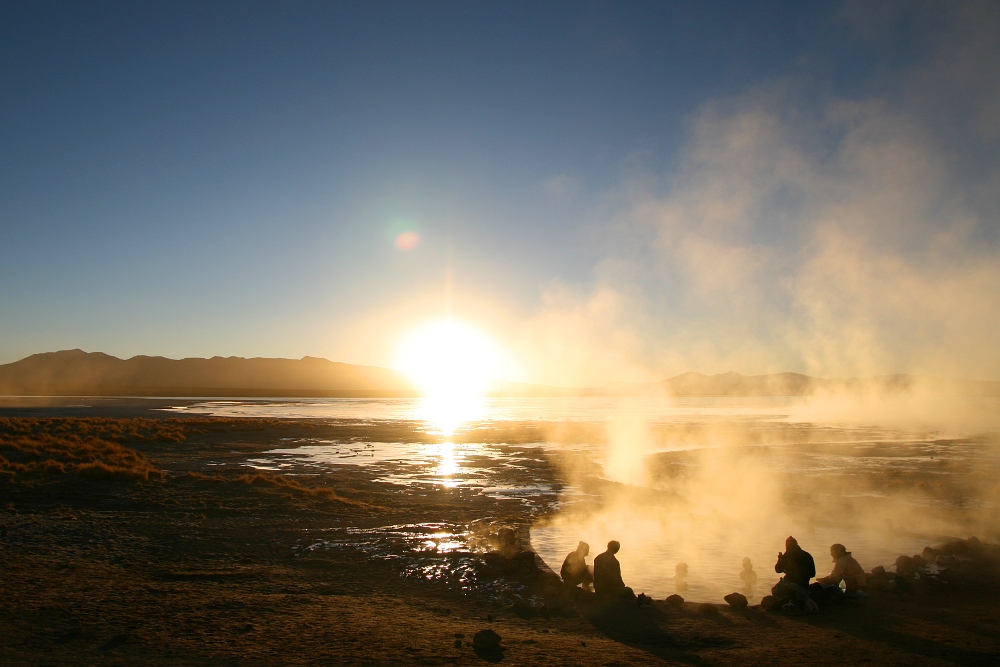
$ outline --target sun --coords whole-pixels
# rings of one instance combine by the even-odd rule
[[[501,354],[493,339],[476,327],[455,320],[447,319],[429,323],[415,329],[403,337],[399,345],[397,365],[417,386],[424,395],[424,417],[448,435],[461,423],[473,419],[481,409],[483,398],[497,372]]]

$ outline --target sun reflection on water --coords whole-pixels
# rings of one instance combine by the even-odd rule
[[[439,484],[447,488],[454,488],[460,484],[460,480],[454,478],[461,471],[460,460],[460,454],[453,443],[447,441],[440,444],[430,445],[428,449],[430,454],[438,459],[438,464],[436,470],[436,475],[439,479]]]
[[[486,411],[485,401],[482,395],[468,394],[464,395],[448,394],[438,394],[423,397],[417,410],[417,417],[426,423],[429,431],[450,438],[461,425],[484,419]]]

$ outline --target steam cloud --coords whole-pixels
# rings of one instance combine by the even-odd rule
[[[1000,378],[1000,226],[1000,6],[986,3],[906,6],[872,13],[848,3],[843,14],[860,39],[879,40],[893,29],[901,11],[915,11],[933,48],[914,66],[878,76],[878,94],[840,97],[815,78],[793,74],[727,99],[709,101],[697,113],[676,170],[667,177],[633,165],[620,189],[606,195],[598,220],[609,255],[595,268],[593,285],[554,284],[545,292],[541,309],[523,328],[522,357],[543,382],[576,386],[659,379],[684,371],[762,373],[794,370],[821,377],[858,377],[895,373],[990,379]],[[577,539],[621,539],[626,573],[672,570],[661,549],[642,546],[652,535],[680,560],[696,561],[703,573],[736,572],[760,534],[769,535],[778,551],[786,534],[836,526],[843,538],[890,548],[901,524],[922,533],[1000,538],[995,512],[1000,490],[986,469],[973,462],[941,462],[943,475],[886,476],[872,471],[828,476],[812,485],[777,471],[774,457],[743,445],[808,443],[808,429],[795,431],[795,424],[841,424],[845,441],[866,438],[861,424],[898,428],[911,443],[998,429],[996,404],[939,396],[931,380],[906,395],[815,396],[789,406],[787,418],[762,430],[756,423],[650,425],[626,398],[604,434],[607,452],[600,475],[568,456],[563,463],[576,488],[598,488],[599,502],[558,516],[569,550]],[[774,555],[753,553],[758,572],[769,573]],[[821,571],[830,542],[810,545]],[[957,514],[944,507],[955,498],[970,510]],[[875,458],[888,452],[871,443]],[[807,498],[793,509],[790,497]]]
[[[552,284],[544,293],[541,309],[524,327],[520,353],[529,368],[541,369],[537,380],[560,384],[595,384],[615,380],[652,379],[686,371],[759,373],[794,370],[829,378],[907,372],[995,379],[1000,373],[1000,347],[993,343],[1000,320],[1000,166],[997,159],[1000,137],[1000,9],[994,4],[964,4],[920,9],[933,49],[918,64],[885,76],[877,94],[851,98],[836,95],[813,77],[790,75],[728,99],[708,101],[695,115],[677,168],[667,177],[633,165],[619,190],[606,194],[598,224],[609,255],[596,267],[593,285]],[[846,7],[860,39],[881,39],[897,17],[890,12],[871,17]]]

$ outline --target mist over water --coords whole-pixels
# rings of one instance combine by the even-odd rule
[[[532,546],[555,571],[580,539],[590,543],[593,557],[612,539],[620,540],[623,577],[635,590],[661,597],[676,592],[694,601],[717,601],[728,592],[741,591],[756,601],[778,580],[772,566],[788,535],[794,535],[814,557],[819,576],[830,570],[829,545],[843,542],[867,570],[876,565],[892,566],[897,555],[919,553],[925,545],[974,534],[985,540],[1000,540],[1000,424],[1000,398],[939,399],[940,415],[929,407],[914,413],[913,395],[877,399],[735,398],[497,398],[485,400],[478,420],[452,438],[436,433],[433,424],[423,422],[420,399],[340,399],[212,401],[174,408],[174,412],[273,418],[324,418],[404,425],[402,442],[278,443],[270,455],[247,462],[254,467],[280,469],[282,457],[295,456],[319,465],[395,465],[382,481],[403,486],[482,487],[482,492],[520,497],[532,507],[553,489],[519,475],[518,461],[525,446],[541,448],[565,483],[557,501],[531,529]],[[539,441],[505,446],[502,435],[524,425],[532,428]],[[739,575],[742,558],[750,557],[759,582],[753,590],[744,590]],[[688,564],[686,580],[674,581],[675,565]],[[955,415],[965,415],[970,427],[962,428]],[[915,414],[908,425],[900,415]]]

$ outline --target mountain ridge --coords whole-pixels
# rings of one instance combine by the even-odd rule
[[[163,356],[137,355],[124,360],[105,353],[77,349],[35,354],[0,367],[0,396],[53,396],[244,397],[416,397],[421,393],[401,372],[385,368],[335,362],[319,357],[305,356],[300,359],[225,357],[171,359]],[[919,386],[947,392],[974,395],[1000,396],[1000,382],[930,378],[907,374],[886,375],[869,378],[818,378],[795,372],[747,375],[733,371],[711,375],[690,371],[659,381],[640,383],[614,383],[588,388],[571,388],[504,381],[495,382],[491,396],[554,397],[567,396],[652,396],[701,397],[724,396],[803,396],[827,392],[904,392]]]

